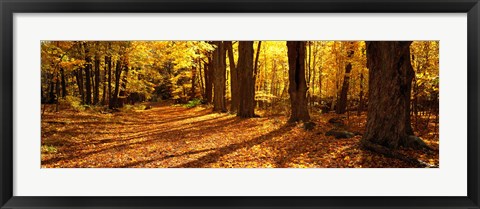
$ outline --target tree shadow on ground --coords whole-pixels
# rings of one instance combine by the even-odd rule
[[[74,161],[79,159],[86,158],[94,154],[112,151],[120,149],[134,149],[133,146],[145,146],[151,143],[157,142],[160,140],[164,143],[180,143],[184,142],[186,138],[194,138],[201,134],[205,135],[205,133],[212,135],[216,134],[210,130],[227,129],[231,126],[239,123],[242,119],[235,117],[230,118],[220,117],[192,122],[186,127],[176,127],[172,129],[162,130],[149,129],[126,137],[119,137],[123,139],[113,139],[109,138],[101,139],[99,144],[103,144],[100,142],[111,143],[115,143],[106,147],[100,148],[85,152],[82,148],[78,148],[75,146],[68,147],[64,152],[68,154],[41,161],[43,165],[54,164],[63,161]],[[89,140],[82,143],[89,144],[98,140]],[[136,140],[142,138],[146,138],[146,140],[136,141]],[[248,126],[244,128],[249,128],[252,126]]]
[[[239,149],[251,147],[262,143],[275,137],[280,136],[290,131],[294,126],[289,125],[285,125],[281,127],[281,128],[255,138],[244,142],[231,144],[226,146],[215,149],[215,151],[199,158],[193,161],[189,162],[176,166],[176,168],[195,168],[208,167],[208,164],[214,163],[218,161],[221,157],[229,154],[234,152]]]

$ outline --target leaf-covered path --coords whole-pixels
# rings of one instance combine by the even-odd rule
[[[154,106],[148,110],[136,110],[112,113],[101,113],[89,111],[79,112],[64,110],[57,112],[46,112],[42,117],[42,168],[93,167],[141,167],[156,168],[175,167],[179,168],[190,167],[228,168],[233,167],[247,168],[254,167],[374,167],[412,167],[404,162],[367,151],[361,150],[358,146],[361,135],[346,139],[336,139],[331,136],[325,136],[325,132],[334,127],[326,121],[335,116],[327,114],[313,116],[313,120],[316,124],[315,130],[305,131],[301,125],[286,125],[287,118],[282,116],[242,119],[226,113],[212,113],[211,109],[201,107],[189,108],[164,104]],[[428,153],[410,150],[401,150],[406,154],[432,164],[438,165],[438,139],[423,137],[427,144],[434,148],[434,152]],[[352,128],[361,131],[365,118],[351,116]]]

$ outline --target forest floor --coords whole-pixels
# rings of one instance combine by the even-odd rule
[[[333,128],[332,124],[328,123],[328,119],[339,116],[333,113],[321,114],[312,114],[312,120],[316,125],[313,130],[305,131],[301,124],[286,125],[286,116],[263,116],[258,118],[242,119],[227,113],[212,113],[211,108],[205,107],[188,108],[183,106],[168,104],[152,104],[152,108],[147,110],[133,110],[110,113],[103,113],[96,111],[88,111],[61,110],[57,112],[44,111],[41,122],[42,128],[41,167],[46,168],[68,168],[95,167],[108,168],[112,167],[123,168],[158,168],[173,167],[177,168],[196,167],[219,168],[337,168],[351,167],[360,168],[413,167],[405,162],[361,149],[359,145],[360,135],[345,139],[337,139],[332,136],[325,136],[325,132]],[[404,149],[399,152],[434,165],[439,166],[439,148],[438,131],[433,131],[434,126],[430,125],[417,134],[432,148],[433,152],[428,152]],[[346,119],[349,131],[363,133],[366,116],[352,114]]]

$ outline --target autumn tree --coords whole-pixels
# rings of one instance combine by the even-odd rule
[[[84,65],[86,79],[85,80],[85,86],[86,90],[85,95],[86,93],[85,100],[85,104],[89,105],[92,103],[91,96],[92,98],[91,89],[92,91],[91,83],[91,79],[92,61],[90,51],[90,47],[88,43],[86,42],[83,43],[85,58],[85,67]]]
[[[214,106],[213,111],[225,112],[227,111],[226,106],[225,92],[226,90],[226,56],[224,44],[222,41],[214,41],[213,44],[217,47],[213,53],[212,62],[213,60],[213,73],[214,77],[213,78],[214,93],[213,102]]]
[[[425,145],[419,138],[410,136],[412,134],[410,120],[410,107],[411,84],[413,77],[413,70],[410,60],[410,41],[373,41],[366,43],[367,47],[367,64],[369,71],[369,82],[368,99],[369,97],[366,131],[362,139],[362,143],[366,148],[370,148],[378,151],[383,147],[395,149],[401,146],[419,148]]]
[[[345,72],[339,100],[336,109],[336,113],[338,114],[342,114],[346,112],[347,110],[347,99],[350,79],[352,67],[351,59],[353,56],[354,52],[353,47],[354,47],[354,43],[349,41],[347,49],[347,63],[345,66]]]
[[[101,82],[100,75],[100,62],[99,47],[99,43],[97,43],[96,46],[96,50],[94,58],[94,69],[95,67],[94,76],[94,89],[93,104],[97,105],[99,103],[100,85],[100,80]]]
[[[288,122],[294,122],[301,121],[306,122],[310,120],[310,116],[308,111],[307,102],[306,96],[307,88],[305,77],[305,42],[301,41],[287,41],[288,55],[289,71],[289,89],[288,91],[290,96],[291,110],[291,114]]]
[[[245,118],[249,118],[254,117],[255,99],[255,88],[254,71],[253,56],[254,52],[253,47],[253,41],[239,41],[239,57],[238,61],[239,81],[239,95],[240,93],[238,116]]]
[[[224,41],[225,47],[227,51],[229,62],[230,71],[231,101],[230,112],[234,113],[238,111],[240,103],[239,102],[240,98],[239,85],[239,75],[237,67],[235,63],[234,53],[233,50],[232,41]]]
[[[208,61],[207,61],[204,66],[204,70],[205,90],[205,99],[207,103],[211,103],[212,102],[213,94],[213,77],[214,67],[214,63],[212,59],[212,55],[209,55],[207,58]]]

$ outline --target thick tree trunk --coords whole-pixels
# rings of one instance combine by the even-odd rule
[[[117,108],[118,94],[119,94],[120,80],[121,73],[122,71],[121,61],[120,59],[116,61],[115,78],[115,82],[114,91],[112,97],[112,99],[109,104],[109,108],[112,109]]]
[[[222,41],[215,41],[214,44],[218,47],[214,50],[212,59],[214,64],[213,73],[214,95],[213,102],[214,106],[213,110],[220,112],[227,112],[226,105],[225,95],[226,87],[226,65],[225,61],[226,59],[226,55],[224,45]]]
[[[239,90],[239,73],[237,68],[235,64],[233,49],[231,41],[225,41],[224,43],[228,54],[230,69],[230,77],[231,83],[230,81],[231,87],[231,102],[230,111],[234,113],[238,111],[239,105],[239,97],[240,99]]]
[[[98,55],[95,55],[94,68],[95,66],[94,77],[94,89],[93,104],[96,105],[99,103],[99,95],[100,77],[100,59]]]
[[[402,66],[402,71],[405,71],[406,77],[404,81],[405,81],[406,94],[404,94],[405,100],[406,101],[405,108],[405,123],[406,131],[408,135],[414,135],[413,129],[411,125],[411,99],[412,85],[413,79],[415,76],[415,72],[412,65],[411,64],[410,57],[411,59],[410,49],[408,49],[403,55],[402,60],[409,60],[404,62]]]
[[[239,91],[240,95],[239,104],[238,116],[245,118],[249,118],[254,117],[255,99],[255,90],[254,75],[253,56],[254,52],[253,47],[253,41],[239,41],[239,58],[238,62],[239,80]]]
[[[288,54],[289,72],[289,92],[291,104],[291,114],[289,122],[295,122],[300,121],[307,122],[311,119],[308,112],[306,95],[307,89],[305,77],[305,42],[301,41],[287,41]]]
[[[352,69],[352,65],[350,61],[351,57],[352,57],[354,52],[352,48],[353,43],[349,43],[349,48],[347,52],[348,62],[346,66],[345,67],[345,71],[344,78],[341,91],[339,100],[336,107],[336,113],[339,114],[343,114],[347,111],[348,93],[350,78],[350,74]]]
[[[62,94],[62,98],[65,98],[67,94],[66,83],[65,73],[63,68],[60,68],[61,84],[62,93],[60,94]]]
[[[380,42],[367,42],[367,65],[369,69],[369,84],[368,99],[369,97],[366,130],[362,140],[366,144],[375,144],[394,149],[403,146],[414,146],[411,140],[409,128],[411,129],[410,125],[409,114],[410,95],[412,77],[411,74],[413,70],[410,63],[410,58],[409,47],[412,42],[402,41],[389,42],[382,41]]]

